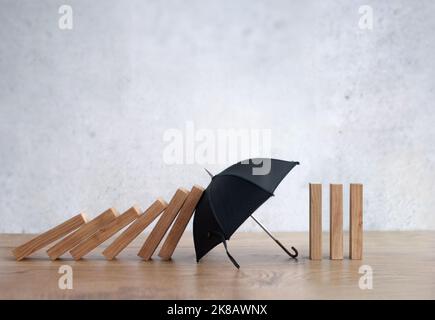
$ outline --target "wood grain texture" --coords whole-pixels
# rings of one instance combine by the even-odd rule
[[[175,193],[164,212],[146,240],[137,255],[141,257],[145,260],[149,260],[152,256],[162,239],[174,220],[185,201],[189,193],[186,189],[179,188]]]
[[[343,184],[330,184],[330,259],[337,260],[343,259]]]
[[[21,260],[26,257],[30,255],[36,251],[41,249],[49,245],[55,241],[65,236],[78,228],[87,222],[86,216],[81,213],[51,229],[39,235],[27,242],[17,247],[12,251],[14,255],[17,260]]]
[[[170,259],[183,233],[195,210],[196,206],[200,199],[205,189],[200,186],[194,185],[189,193],[189,194],[180,210],[180,212],[177,217],[162,246],[158,254],[162,259],[166,260]]]
[[[55,260],[68,251],[74,247],[80,242],[89,237],[96,232],[105,225],[109,223],[115,219],[118,214],[114,208],[110,208],[102,213],[94,219],[83,225],[78,229],[74,232],[63,239],[47,250],[47,253],[51,260]]]
[[[310,256],[311,260],[322,260],[322,184],[309,184],[309,234]]]
[[[132,207],[119,216],[87,239],[79,243],[75,248],[70,251],[71,256],[76,260],[78,260],[101,244],[140,216],[140,209],[136,207]]]
[[[103,255],[105,256],[107,260],[112,260],[124,249],[150,224],[166,209],[167,205],[166,201],[160,198],[159,198],[138,218],[125,230],[103,251]]]
[[[364,260],[329,260],[315,261],[307,259],[308,249],[307,232],[274,234],[285,244],[292,244],[301,252],[297,261],[289,258],[264,232],[252,233],[236,232],[229,242],[231,252],[241,264],[241,269],[237,270],[228,259],[221,244],[196,264],[191,232],[185,231],[177,247],[177,254],[169,261],[155,259],[145,263],[135,255],[146,237],[143,233],[127,247],[119,259],[108,262],[97,250],[93,251],[83,260],[75,261],[69,256],[57,261],[48,260],[42,250],[22,261],[16,261],[10,250],[19,244],[31,239],[34,235],[0,235],[0,299],[376,299],[435,299],[435,232],[364,232]],[[66,264],[73,268],[74,290],[59,290],[59,266]],[[362,265],[370,265],[373,269],[373,290],[361,290],[358,285],[361,275],[358,268]],[[325,241],[323,250],[328,250],[329,242]]]
[[[350,184],[350,202],[349,206],[350,210],[350,237],[349,254],[351,259],[362,259],[363,253],[363,184]]]

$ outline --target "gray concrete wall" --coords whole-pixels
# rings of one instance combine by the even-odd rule
[[[273,0],[99,1],[0,0],[0,221],[0,232],[40,232],[80,211],[86,212],[92,217],[112,205],[123,211],[136,202],[144,209],[157,195],[169,199],[176,187],[209,183],[200,164],[166,164],[162,155],[167,145],[162,136],[171,128],[185,129],[186,122],[192,121],[196,128],[220,129],[224,128],[270,129],[272,134],[272,156],[302,162],[276,190],[276,196],[260,208],[256,216],[273,230],[308,230],[308,182],[324,182],[324,224],[328,225],[328,183],[365,183],[365,227],[372,230],[415,229],[435,229],[435,125],[435,2],[403,0],[373,1],[277,1]],[[64,3],[73,7],[73,30],[60,30],[58,9]],[[373,6],[373,30],[360,30],[358,8],[365,4]],[[222,162],[209,167],[215,172],[226,167]],[[258,230],[248,221],[241,230]]]

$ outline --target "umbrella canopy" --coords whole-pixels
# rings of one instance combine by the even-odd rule
[[[197,262],[218,244],[223,243],[229,257],[234,264],[239,267],[237,263],[228,252],[226,242],[246,219],[271,196],[279,184],[284,178],[299,162],[292,162],[274,159],[260,158],[246,160],[233,165],[213,177],[211,182],[204,192],[196,208],[193,224],[193,233]],[[259,170],[259,164],[268,169],[265,173]],[[286,250],[275,238],[282,248]]]

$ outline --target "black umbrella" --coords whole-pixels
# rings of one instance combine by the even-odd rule
[[[214,176],[209,173],[212,178],[211,182],[204,192],[196,208],[193,224],[193,233],[197,262],[218,244],[223,243],[228,256],[235,266],[239,268],[238,264],[228,251],[226,242],[245,220],[251,216],[272,239],[292,258],[297,258],[298,252],[293,246],[294,254],[290,253],[269,231],[252,216],[253,212],[272,196],[275,189],[284,178],[299,162],[292,162],[274,159],[259,158],[246,160],[235,164]]]

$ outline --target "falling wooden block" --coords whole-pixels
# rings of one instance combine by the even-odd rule
[[[189,193],[186,189],[179,188],[174,195],[168,205],[166,209],[144,243],[138,254],[141,257],[145,260],[149,260],[153,254],[162,239],[174,220],[187,197]]]
[[[349,249],[350,259],[354,259],[358,260],[362,259],[363,253],[363,184],[351,184],[350,187],[350,242]]]
[[[343,260],[343,184],[330,184],[330,259],[335,260]]]
[[[192,187],[192,188],[188,196],[180,210],[180,212],[162,246],[158,255],[164,260],[169,260],[171,257],[183,233],[195,210],[196,206],[200,199],[202,195],[204,190],[202,187],[196,185]]]
[[[158,217],[167,206],[167,202],[160,198],[159,198],[141,215],[125,230],[103,251],[103,255],[109,260],[113,259],[130,243],[151,223]]]
[[[309,242],[310,260],[322,260],[322,184],[309,184],[309,196],[310,200],[309,224],[310,228],[309,233]]]
[[[16,259],[17,260],[21,260],[26,257],[30,255],[36,251],[50,244],[64,236],[75,230],[85,223],[87,222],[86,216],[83,214],[78,214],[70,219],[55,227],[41,234],[20,246],[15,248],[12,252]]]
[[[55,245],[47,250],[47,253],[51,260],[55,260],[69,250],[76,246],[80,242],[86,239],[96,232],[101,228],[115,219],[118,215],[117,210],[110,208],[92,220],[87,223],[83,225],[77,230],[71,234],[66,237]]]
[[[105,226],[98,231],[89,238],[83,241],[70,251],[70,253],[75,260],[78,260],[101,244],[140,216],[140,208],[132,207]]]

